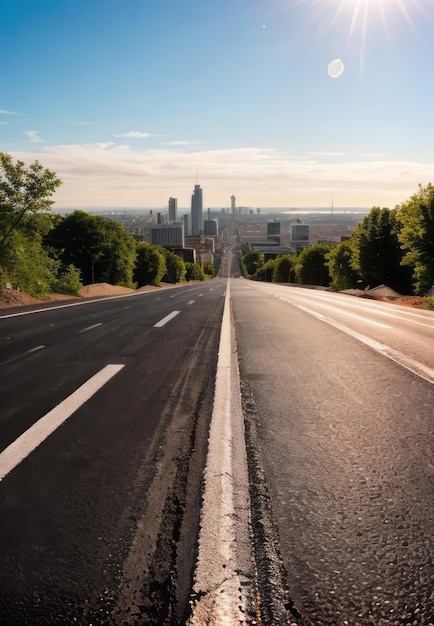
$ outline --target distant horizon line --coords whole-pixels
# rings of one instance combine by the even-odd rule
[[[304,207],[257,207],[240,205],[236,207],[239,210],[251,210],[256,213],[258,209],[265,212],[286,212],[309,211],[317,212],[324,211],[332,213],[339,212],[369,212],[373,207],[352,206],[348,207],[312,206]],[[105,212],[116,212],[135,211],[133,212],[156,211],[161,212],[168,211],[168,206],[154,207],[139,207],[135,206],[117,207],[55,207],[53,209],[61,211],[71,211],[80,210],[88,212],[104,211]],[[203,209],[204,214],[207,210],[214,211],[220,211],[223,209],[230,212],[232,207],[228,206],[224,207],[220,206],[208,207]],[[191,211],[191,206],[181,207],[177,206],[178,211]]]

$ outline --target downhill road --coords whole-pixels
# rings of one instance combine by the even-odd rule
[[[207,449],[206,443],[213,400],[215,372],[226,281],[217,279],[208,283],[79,303],[72,306],[32,307],[0,316],[0,563],[0,624],[104,624],[111,617],[112,623],[163,623],[164,618],[175,624],[188,611],[199,523],[201,484]],[[55,421],[60,425],[52,433],[50,429]]]
[[[231,290],[236,327],[252,482],[264,483],[272,512],[271,518],[284,568],[280,581],[284,583],[290,618],[299,624],[375,625],[432,624],[434,613],[434,573],[433,564],[434,504],[434,313],[315,290],[232,279]],[[256,552],[262,551],[257,540]]]
[[[434,313],[310,289],[242,280],[230,239],[225,238],[221,274],[234,275],[207,283],[64,305],[32,307],[0,314],[0,623],[9,625],[80,624],[227,626],[241,623],[357,626],[432,625],[434,610],[433,532],[434,460],[433,449]]]

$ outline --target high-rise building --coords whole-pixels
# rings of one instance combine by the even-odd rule
[[[204,220],[204,235],[207,236],[218,236],[218,223],[217,219],[206,219],[208,220]]]
[[[193,236],[200,235],[203,230],[203,205],[202,190],[199,184],[195,184],[193,193],[191,201],[191,232]]]
[[[168,207],[168,221],[171,222],[176,222],[177,220],[177,198],[173,198],[171,197],[169,198]]]
[[[231,214],[233,219],[235,219],[237,215],[236,214],[236,198],[233,194],[231,197]]]

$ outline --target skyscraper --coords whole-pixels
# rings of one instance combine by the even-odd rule
[[[236,208],[236,198],[233,194],[231,197],[231,214],[233,219],[235,219],[237,215]]]
[[[193,193],[191,201],[191,232],[193,236],[200,235],[203,230],[203,205],[202,190],[199,184],[195,184]]]
[[[176,222],[177,220],[177,198],[173,198],[171,197],[169,198],[168,209],[168,221],[171,222]]]

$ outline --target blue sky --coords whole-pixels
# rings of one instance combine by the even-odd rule
[[[64,182],[54,199],[58,208],[137,207],[165,207],[170,196],[177,197],[179,207],[188,207],[196,178],[203,188],[205,207],[229,207],[231,193],[237,197],[237,205],[255,207],[302,207],[324,206],[347,207],[395,206],[416,191],[419,183],[434,182],[434,98],[432,81],[434,0],[157,0],[0,0],[0,50],[2,62],[0,90],[0,149],[29,163],[36,159],[56,172]],[[329,76],[328,64],[338,58],[342,61],[340,77]]]

